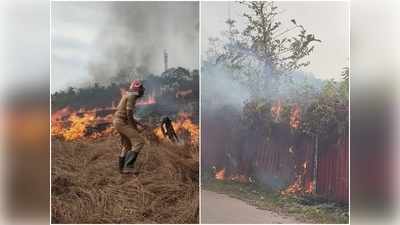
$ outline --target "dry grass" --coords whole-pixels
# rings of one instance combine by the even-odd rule
[[[117,159],[119,152],[119,137],[109,137],[96,140],[84,140],[69,142],[52,139],[52,223],[198,223],[199,217],[198,212],[199,208],[198,189],[198,147],[176,146],[169,144],[149,144],[144,147],[135,165],[136,175],[121,175],[117,168]]]

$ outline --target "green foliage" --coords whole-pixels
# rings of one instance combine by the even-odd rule
[[[287,73],[309,65],[310,61],[302,62],[301,59],[302,59],[310,54],[314,49],[313,42],[322,42],[313,35],[315,34],[309,34],[302,25],[298,24],[294,19],[290,20],[293,24],[290,28],[282,29],[282,22],[277,20],[277,16],[281,13],[274,4],[274,2],[256,1],[252,1],[248,2],[242,2],[252,13],[245,13],[244,15],[247,19],[247,25],[242,34],[250,41],[249,45],[251,50],[261,62],[262,60],[265,67],[270,67],[272,74],[278,74]]]
[[[305,28],[293,19],[290,25],[285,25],[277,18],[281,13],[278,8],[273,2],[257,1],[239,3],[249,11],[242,16],[246,19],[244,30],[239,30],[236,26],[236,21],[229,18],[226,22],[228,29],[222,33],[223,38],[209,38],[209,47],[206,60],[202,67],[217,65],[223,65],[225,70],[230,72],[231,76],[242,83],[250,89],[253,95],[265,95],[265,90],[270,90],[274,88],[273,81],[279,75],[286,75],[305,67],[311,63],[305,59],[313,52],[316,42],[322,42],[313,35],[307,32]]]
[[[67,91],[61,91],[53,93],[51,98],[52,104],[52,110],[57,110],[64,107],[69,106],[73,108],[78,109],[82,107],[90,108],[111,106],[112,101],[116,99],[120,92],[120,87],[114,83],[107,87],[100,86],[100,85],[96,83],[92,86],[80,88],[75,88],[69,87]]]
[[[271,115],[271,103],[262,98],[257,98],[253,100],[246,102],[243,108],[242,120],[243,126],[241,128],[245,130],[244,132],[256,131],[263,134],[267,137],[270,137],[271,133],[272,116]]]
[[[229,30],[223,33],[227,41],[218,48],[219,39],[209,39],[210,43],[209,56],[214,56],[216,63],[224,63],[229,67],[233,67],[237,69],[244,67],[250,69],[249,65],[257,64],[262,67],[262,73],[277,75],[286,74],[309,65],[309,61],[302,60],[313,51],[315,42],[321,42],[321,40],[317,39],[314,34],[307,33],[305,28],[292,19],[292,25],[284,28],[282,22],[278,20],[277,16],[281,13],[273,2],[257,1],[252,1],[248,2],[240,2],[251,12],[242,14],[247,20],[246,25],[243,31],[239,31],[235,25],[235,21],[230,19],[226,21]]]
[[[317,100],[309,107],[304,115],[303,119],[302,128],[303,132],[313,136],[319,135],[317,136],[325,137],[333,134],[334,136],[339,135],[344,133],[348,127],[348,99],[345,97],[348,96],[348,90],[345,85],[348,81],[345,80],[339,83],[332,80],[329,81],[327,81],[320,96],[318,96]]]
[[[281,98],[281,111],[278,121],[272,117],[271,108],[278,103],[278,100],[274,100],[266,98],[253,98],[247,101],[243,108],[242,121],[243,127],[240,129],[255,130],[262,132],[268,139],[271,135],[271,129],[274,123],[280,123],[289,126],[292,107],[296,105],[300,107],[301,115],[301,124],[298,132],[313,136],[317,135],[323,140],[328,138],[333,139],[339,135],[344,134],[348,128],[348,85],[346,80],[339,82],[332,80],[325,82],[320,94],[316,95],[313,87],[306,84],[296,91],[297,94],[293,95],[289,98]]]

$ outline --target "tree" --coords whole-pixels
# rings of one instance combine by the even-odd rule
[[[343,103],[344,104],[348,105],[349,91],[349,78],[350,76],[349,71],[349,67],[347,66],[345,67],[343,67],[341,75],[343,80],[341,81],[339,89],[341,100]]]
[[[294,24],[290,27],[285,29],[281,29],[282,22],[278,21],[277,16],[282,13],[278,11],[278,7],[274,5],[274,2],[254,1],[249,2],[241,2],[252,12],[243,14],[247,19],[247,25],[242,34],[249,40],[249,50],[251,50],[259,60],[263,62],[265,68],[269,69],[272,74],[278,74],[287,73],[309,65],[309,61],[302,61],[302,59],[310,54],[314,49],[313,42],[322,42],[314,36],[314,34],[307,33],[304,27],[296,22],[294,18],[290,21]],[[297,31],[297,35],[292,34]]]
[[[266,96],[265,91],[274,92],[276,87],[271,80],[278,80],[281,75],[286,75],[310,64],[305,58],[313,52],[316,43],[321,41],[312,34],[308,33],[304,27],[292,19],[290,26],[284,26],[278,17],[281,13],[273,2],[257,1],[239,2],[242,6],[246,7],[248,12],[243,14],[245,21],[245,25],[244,29],[240,30],[236,27],[236,21],[229,18],[226,22],[228,29],[222,33],[222,39],[214,38],[209,39],[210,44],[208,49],[207,62],[203,63],[203,67],[208,66],[223,65],[235,80],[239,80],[251,90],[255,96],[262,95]]]
[[[306,29],[295,21],[295,19],[291,20],[292,26],[286,28],[282,28],[282,22],[277,19],[277,16],[281,14],[276,5],[272,2],[258,1],[240,2],[251,11],[242,15],[247,19],[246,28],[241,32],[237,30],[234,20],[230,19],[226,21],[229,29],[223,34],[229,40],[223,47],[223,51],[220,53],[219,60],[223,59],[229,63],[238,64],[247,64],[250,60],[255,59],[262,64],[265,73],[276,75],[289,73],[293,71],[309,65],[311,61],[304,61],[305,57],[309,55],[314,49],[314,42],[321,42],[321,40],[317,39],[314,34],[307,33]],[[219,39],[210,39],[211,41],[215,42]],[[215,52],[217,52],[213,46]]]

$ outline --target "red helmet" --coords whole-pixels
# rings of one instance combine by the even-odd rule
[[[133,91],[137,91],[137,93],[140,89],[141,88],[143,87],[142,82],[139,80],[133,80],[129,88],[129,89]]]

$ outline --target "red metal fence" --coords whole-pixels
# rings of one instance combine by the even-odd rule
[[[315,146],[314,139],[305,137],[301,137],[297,143],[292,146],[293,155],[289,154],[283,154],[288,147],[272,141],[272,144],[260,147],[257,152],[257,168],[263,171],[261,173],[266,173],[270,176],[280,177],[280,180],[289,181],[287,184],[293,183],[296,179],[300,179],[300,183],[306,191],[312,185],[314,173],[314,150]],[[349,189],[349,162],[348,137],[339,137],[336,143],[330,144],[326,146],[320,146],[318,157],[316,188],[316,193],[329,199],[340,202],[348,203]],[[288,176],[287,170],[289,165],[292,170],[292,176]],[[292,161],[289,159],[293,157]]]
[[[324,151],[319,155],[318,165],[317,180],[317,193],[335,201],[344,202],[348,203],[349,189],[349,164],[348,139],[346,136],[345,138],[341,137],[335,144],[331,145]]]
[[[290,130],[283,125],[277,125],[272,132],[272,136],[268,139],[261,135],[259,131],[255,130],[239,136],[231,134],[232,128],[220,119],[214,118],[209,118],[207,123],[202,124],[202,162],[203,170],[214,166],[218,169],[227,168],[227,172],[238,173],[248,176],[253,176],[260,182],[273,187],[281,189],[291,184],[300,177],[301,183],[306,190],[312,185],[314,170],[314,153],[315,143],[313,138],[303,135],[292,134]],[[333,144],[319,146],[318,164],[316,190],[317,194],[338,202],[348,202],[349,185],[348,168],[348,137],[344,135],[336,140]]]

